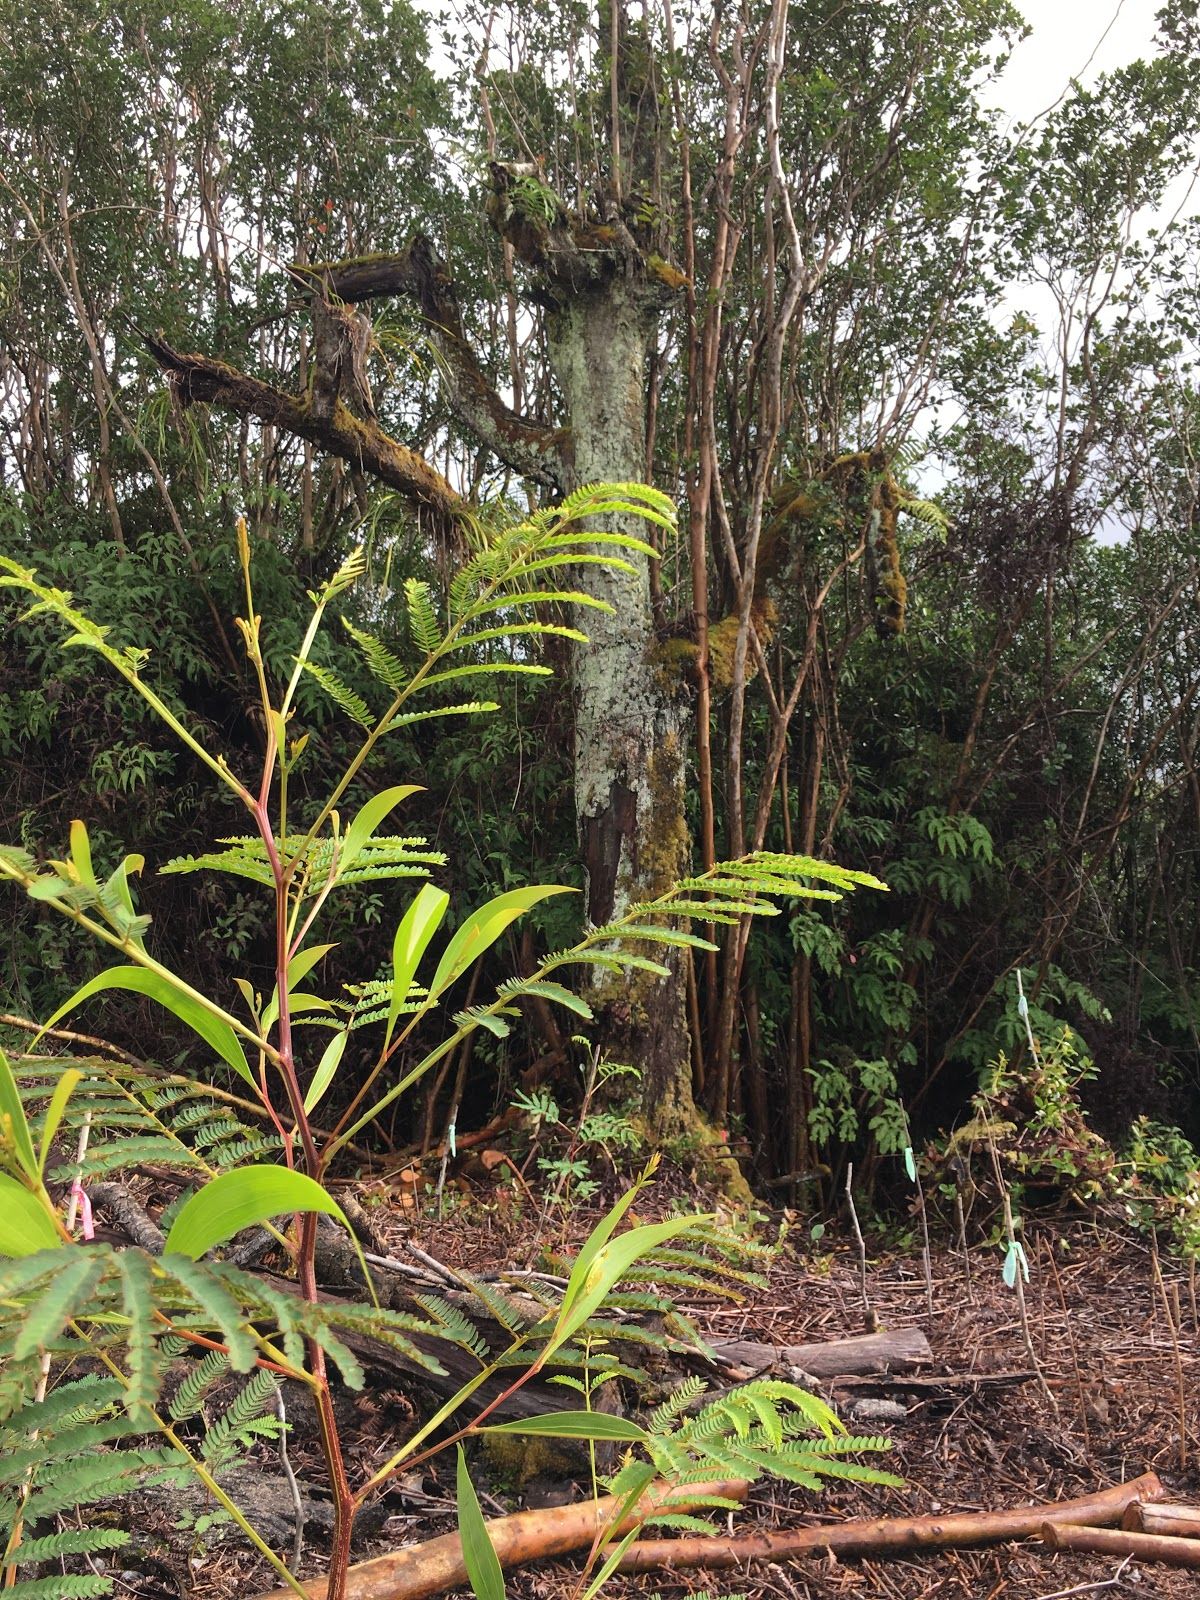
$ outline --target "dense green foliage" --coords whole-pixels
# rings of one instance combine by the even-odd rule
[[[672,526],[671,502],[648,486],[594,485],[525,516],[472,517],[474,546],[440,598],[416,576],[402,587],[411,661],[340,613],[370,684],[363,694],[319,658],[326,627],[366,570],[358,549],[311,595],[305,631],[278,681],[270,665],[270,621],[256,608],[253,549],[245,518],[236,527],[244,606],[235,622],[255,684],[263,747],[246,765],[158,693],[149,648],[119,644],[64,591],[9,557],[0,557],[0,585],[64,633],[60,648],[94,655],[235,804],[246,832],[165,864],[167,876],[219,873],[252,887],[274,936],[273,987],[261,990],[240,974],[203,991],[152,953],[152,919],[134,901],[141,854],[99,868],[85,821],[72,820],[65,855],[41,861],[21,846],[0,845],[0,878],[122,957],[58,1005],[15,1066],[0,1049],[0,1418],[4,1585],[14,1596],[108,1594],[113,1581],[98,1572],[22,1577],[26,1565],[114,1548],[109,1529],[75,1529],[66,1544],[39,1530],[60,1513],[80,1515],[117,1492],[198,1482],[291,1588],[303,1594],[297,1573],[273,1553],[220,1475],[286,1424],[278,1383],[286,1378],[310,1391],[332,1509],[330,1600],[345,1595],[355,1518],[363,1500],[407,1465],[475,1433],[513,1390],[552,1362],[589,1398],[605,1381],[646,1377],[609,1347],[658,1345],[688,1329],[668,1297],[674,1288],[726,1290],[725,1279],[746,1280],[712,1218],[683,1215],[621,1227],[658,1157],[585,1240],[561,1285],[510,1308],[503,1293],[464,1278],[509,1345],[495,1353],[465,1311],[433,1295],[415,1299],[420,1314],[381,1307],[358,1238],[352,1246],[372,1304],[323,1299],[317,1281],[318,1219],[351,1224],[327,1182],[332,1168],[407,1093],[481,1031],[503,1041],[530,998],[591,1022],[589,1002],[562,982],[582,969],[668,977],[661,954],[717,947],[685,926],[778,914],[780,898],[838,898],[877,879],[800,856],[758,852],[686,878],[500,984],[492,999],[458,1002],[462,982],[519,917],[569,886],[529,885],[498,894],[443,932],[450,896],[432,880],[445,858],[418,836],[385,831],[418,784],[391,785],[341,814],[374,754],[395,732],[498,711],[497,703],[468,698],[479,682],[549,675],[547,666],[524,659],[527,640],[583,637],[539,610],[604,609],[563,582],[588,563],[626,571],[643,541],[605,527],[608,517]],[[790,1384],[755,1383],[670,1430],[594,1416],[591,1405],[494,1429],[645,1445],[648,1461],[623,1463],[616,1488],[631,1511],[658,1476],[684,1484],[717,1469],[751,1482],[766,1470],[816,1489],[825,1475],[897,1481],[839,1457],[887,1447],[880,1438],[847,1439],[826,1403]],[[353,1489],[330,1385],[333,1368],[351,1389],[366,1381],[353,1341],[365,1337],[399,1352],[421,1373],[445,1371],[421,1339],[456,1343],[479,1370]],[[97,993],[152,1000],[195,1036],[208,1071],[164,1076],[105,1047],[99,1058],[38,1050],[42,1036]],[[364,887],[413,884],[385,971],[321,994],[325,904]],[[97,1178],[149,1168],[184,1185],[156,1222],[143,1214],[126,1249],[93,1243],[89,1193]],[[313,730],[297,726],[300,686],[311,679],[357,730],[355,748],[323,797],[295,790]],[[255,1227],[283,1248],[297,1281],[284,1287],[209,1257]],[[498,1575],[460,1447],[459,1500],[463,1537]],[[251,1375],[195,1440],[186,1436],[209,1388],[230,1371]],[[167,1373],[191,1349],[208,1352],[167,1398]],[[473,1398],[478,1414],[443,1441],[430,1441]],[[621,1327],[627,1310],[651,1313],[658,1325]],[[416,1042],[421,1023],[442,1034],[432,1049]],[[480,1386],[499,1377],[501,1393],[483,1398]],[[342,1113],[330,1132],[312,1119]]]
[[[795,6],[777,122],[790,190],[724,134],[729,106],[760,141],[769,122],[760,39],[771,7],[748,3],[711,32],[709,6],[622,24],[624,174],[663,249],[693,280],[665,313],[653,373],[655,481],[704,520],[713,793],[717,855],[757,846],[828,856],[886,879],[892,892],[782,919],[749,945],[725,1005],[730,955],[696,969],[708,1102],[722,1124],[746,1128],[763,1176],[812,1171],[863,1141],[885,1154],[963,1114],[988,1062],[1021,1048],[1014,970],[1021,968],[1044,1036],[1069,1023],[1097,1063],[1084,1097],[1118,1139],[1142,1110],[1195,1134],[1200,1123],[1197,716],[1196,228],[1187,216],[1150,225],[1177,175],[1193,166],[1199,114],[1196,23],[1183,3],[1165,8],[1157,54],[1072,93],[1031,131],[1007,132],[978,99],[1019,25],[1008,6],[873,4]],[[67,589],[124,644],[154,644],[153,680],[166,701],[235,751],[259,748],[248,671],[230,626],[239,591],[229,532],[237,512],[250,517],[273,670],[283,676],[299,642],[305,596],[365,537],[370,578],[351,601],[350,620],[411,663],[402,586],[413,577],[445,596],[467,548],[348,467],[273,429],[179,403],[144,350],[143,329],[289,385],[311,358],[309,325],[288,306],[287,263],[396,247],[421,226],[445,249],[483,372],[537,418],[554,418],[541,313],[516,309],[512,260],[485,224],[489,157],[532,165],[517,193],[533,220],[588,204],[610,154],[608,46],[587,6],[512,6],[480,52],[487,9],[466,7],[447,82],[431,73],[422,15],[407,5],[137,8],[10,5],[0,26],[4,243],[0,274],[3,550]],[[194,759],[164,748],[134,696],[86,655],[56,655],[47,622],[4,611],[0,633],[0,797],[5,837],[44,859],[86,814],[98,871],[136,850],[156,868],[240,830],[232,804],[204,790]],[[365,769],[354,800],[419,774],[413,826],[445,853],[455,916],[496,888],[581,878],[570,800],[571,706],[562,692],[519,678],[477,687],[504,715],[404,731]],[[450,415],[439,356],[414,308],[377,304],[372,369],[380,418],[478,499],[524,492]],[[206,985],[230,956],[269,990],[270,931],[248,885],[150,874],[142,894],[160,957]],[[63,929],[8,903],[2,1008],[43,1018],[87,974],[89,956]],[[321,793],[351,750],[370,676],[347,634],[319,662],[347,686],[342,700],[305,681],[295,703],[311,740],[296,796]],[[692,550],[664,533],[655,583],[659,655],[679,694],[697,696]],[[565,1034],[535,1009],[528,1037],[484,1041],[466,1078],[464,1115],[482,1120],[529,1057],[571,1053]],[[385,963],[396,901],[383,882],[329,924],[334,979]],[[146,1013],[88,1017],[138,1054],[170,1063],[186,1042]],[[811,272],[791,323],[780,323],[792,224]],[[565,898],[535,913],[534,930],[556,946],[580,931]],[[528,639],[529,663],[563,664],[563,639]],[[753,614],[762,660],[733,648]],[[763,452],[760,429],[778,411],[777,444]],[[696,487],[704,439],[715,478]]]

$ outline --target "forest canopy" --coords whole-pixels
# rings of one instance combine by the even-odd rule
[[[1032,126],[1011,128],[987,95],[1024,23],[1002,0],[491,5],[54,1],[0,9],[0,553],[71,594],[118,646],[149,649],[146,679],[176,716],[249,761],[267,737],[235,617],[243,598],[234,525],[247,519],[267,675],[286,683],[316,591],[361,547],[364,574],[294,708],[307,747],[289,782],[301,815],[357,747],[353,707],[369,689],[354,627],[413,670],[412,582],[443,604],[462,568],[505,528],[593,483],[652,483],[675,510],[657,522],[623,511],[611,526],[648,545],[619,568],[579,563],[570,589],[471,691],[500,709],[398,730],[357,773],[351,800],[418,782],[410,819],[444,856],[451,928],[497,892],[546,881],[583,890],[542,903],[488,953],[489,986],[688,875],[755,852],[795,853],[871,874],[889,888],[708,925],[717,948],[673,947],[659,971],[581,978],[607,1060],[634,1068],[651,1130],[679,1141],[711,1122],[759,1181],[794,1187],[846,1159],[890,1155],[959,1121],[989,1066],[1026,1048],[1017,980],[1038,1039],[1063,1038],[1090,1064],[1083,1089],[1097,1126],[1120,1140],[1141,1114],[1200,1136],[1200,773],[1196,216],[1175,200],[1200,136],[1200,31],[1186,0],[1164,6],[1151,54],[1069,91]],[[232,803],[150,718],[140,697],[8,590],[0,598],[0,842],[51,860],[85,817],[98,873],[143,855],[138,897],[155,955],[204,989],[232,970],[271,993],[271,909],[245,880],[160,871],[240,829]],[[388,1129],[399,1144],[486,1121],[531,1083],[574,1082],[579,1050],[568,1021],[533,995],[507,1038],[482,1035]],[[72,929],[7,893],[0,1013],[45,1019],[102,963]],[[387,973],[405,885],[380,880],[328,913],[332,981]],[[77,1025],[167,1063],[189,1046],[153,1009],[110,1006]]]

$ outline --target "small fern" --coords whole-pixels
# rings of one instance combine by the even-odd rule
[[[240,1459],[257,1439],[278,1439],[281,1425],[277,1417],[263,1415],[272,1406],[276,1395],[276,1381],[270,1372],[258,1370],[237,1391],[226,1410],[207,1428],[200,1450],[201,1457],[212,1471],[216,1472]]]
[[[701,1406],[705,1385],[689,1377],[652,1414],[644,1444],[646,1454],[657,1473],[682,1480],[693,1474],[753,1480],[768,1474],[817,1490],[828,1477],[897,1486],[903,1481],[888,1473],[846,1458],[889,1450],[890,1442],[876,1436],[848,1436],[829,1407],[817,1397],[787,1381],[762,1379],[742,1385]],[[613,1482],[614,1492],[622,1493],[637,1462],[629,1460]]]

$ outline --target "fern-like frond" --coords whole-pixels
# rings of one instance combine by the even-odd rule
[[[113,1591],[113,1580],[98,1574],[69,1574],[57,1573],[47,1577],[21,1580],[3,1590],[7,1600],[48,1600],[89,1600],[93,1597],[110,1595]],[[95,1546],[95,1550],[103,1550],[105,1546]],[[0,1566],[0,1574],[8,1569]]]
[[[389,730],[443,717],[476,715],[490,713],[499,709],[499,702],[473,700],[448,705],[425,708],[417,711],[401,713],[393,717],[389,724]]]
[[[226,849],[206,852],[198,856],[186,856],[173,858],[157,869],[163,875],[189,873],[201,870],[213,870],[248,879],[269,886],[274,881],[262,839],[249,837],[238,837],[218,840]]]
[[[539,1304],[530,1305],[484,1281],[466,1274],[461,1274],[464,1286],[480,1302],[482,1313],[498,1323],[512,1337],[518,1337],[544,1318],[545,1312]]]
[[[407,578],[404,587],[409,627],[414,643],[427,654],[437,650],[442,640],[442,630],[433,606],[429,583],[415,578]]]
[[[340,619],[344,627],[357,646],[373,676],[394,695],[401,692],[408,684],[412,675],[401,660],[378,639],[357,627],[344,616]]]
[[[224,1351],[207,1351],[198,1362],[192,1363],[170,1402],[169,1413],[173,1422],[183,1422],[199,1414],[208,1391],[229,1373],[230,1367],[228,1358]]]
[[[665,1433],[706,1392],[707,1386],[703,1379],[693,1374],[684,1379],[654,1411],[649,1420],[650,1431],[655,1434]]]
[[[365,701],[330,669],[305,659],[301,664],[305,673],[312,677],[345,714],[367,731],[373,726],[376,719]]]
[[[200,1450],[201,1458],[215,1472],[241,1457],[257,1438],[278,1438],[281,1426],[276,1416],[264,1417],[264,1412],[273,1405],[276,1393],[275,1380],[271,1373],[259,1369],[240,1387],[225,1411],[206,1431]]]
[[[446,1339],[471,1353],[484,1365],[491,1357],[491,1351],[476,1327],[458,1308],[436,1295],[423,1294],[414,1296],[415,1301],[437,1325]]]

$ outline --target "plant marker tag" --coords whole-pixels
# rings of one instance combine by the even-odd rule
[[[456,1159],[456,1127],[454,1122],[451,1122],[448,1129],[448,1138],[449,1152],[452,1159]]]
[[[93,1214],[90,1200],[82,1186],[81,1180],[77,1175],[73,1182],[70,1193],[72,1205],[77,1207],[84,1239],[91,1242],[94,1238],[94,1229]]]
[[[1003,1279],[1006,1286],[1011,1289],[1016,1285],[1018,1269],[1022,1274],[1027,1283],[1030,1277],[1028,1263],[1022,1244],[1014,1239],[1008,1246],[1003,1269]]]
[[[916,1183],[917,1177],[913,1150],[911,1146],[906,1146],[904,1150],[904,1155],[905,1169],[910,1182]]]

